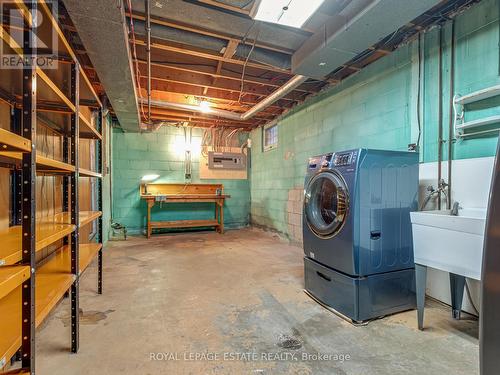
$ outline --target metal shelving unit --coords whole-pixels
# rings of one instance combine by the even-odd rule
[[[102,135],[102,105],[89,80],[81,68],[76,57],[45,0],[20,0],[15,2],[21,12],[24,23],[22,48],[11,36],[9,28],[0,23],[0,41],[5,49],[22,58],[26,56],[36,57],[36,42],[56,32],[59,48],[54,53],[60,66],[57,70],[47,70],[26,64],[23,69],[4,71],[0,75],[0,100],[11,107],[11,119],[10,130],[0,128],[0,162],[11,167],[14,194],[12,205],[13,219],[9,228],[0,232],[0,314],[0,374],[35,374],[35,331],[64,295],[70,291],[71,301],[71,351],[77,353],[79,346],[79,278],[93,260],[98,259],[97,291],[102,294]],[[62,206],[64,211],[51,217],[36,218],[36,175],[58,175],[63,177],[62,196]],[[42,123],[63,136],[63,161],[37,154],[36,137],[38,123]],[[79,178],[98,178],[96,211],[79,211]],[[96,170],[79,169],[79,146],[80,138],[96,140]],[[80,244],[80,229],[97,221],[97,243]],[[100,113],[95,127],[80,109],[80,105],[93,108]],[[58,244],[62,241],[62,246],[47,257],[37,263],[37,253],[51,245]],[[21,369],[2,372],[17,352],[21,356]],[[31,20],[38,11],[50,20],[35,30]],[[69,88],[64,85],[65,77],[69,79]]]
[[[454,126],[455,136],[460,139],[482,135],[486,135],[500,131],[500,126],[484,130],[477,130],[484,126],[490,126],[496,124],[500,124],[500,115],[495,115],[479,119],[467,121],[464,121],[465,117],[466,107],[471,104],[491,98],[495,97],[500,95],[500,85],[496,85],[491,87],[476,91],[463,96],[455,95],[453,100],[454,118]]]

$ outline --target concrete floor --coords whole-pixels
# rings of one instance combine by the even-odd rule
[[[478,374],[478,322],[473,320],[452,321],[448,308],[432,302],[426,311],[426,331],[417,331],[414,311],[396,315],[373,322],[365,327],[353,327],[314,302],[302,292],[303,274],[302,251],[273,235],[256,229],[230,230],[223,236],[213,233],[194,233],[154,236],[150,241],[138,236],[125,242],[110,242],[105,251],[104,262],[104,296],[95,295],[96,272],[94,266],[88,270],[81,283],[81,309],[80,352],[76,355],[69,354],[69,300],[63,301],[38,333],[37,358],[38,373],[43,375],[174,374],[320,374],[338,375],[437,374],[471,375]]]

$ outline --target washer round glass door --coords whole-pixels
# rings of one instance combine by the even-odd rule
[[[327,171],[319,173],[311,179],[306,189],[305,195],[304,206],[306,220],[309,227],[318,237],[330,238],[338,234],[342,228],[346,219],[348,207],[348,191],[344,181],[335,171]]]

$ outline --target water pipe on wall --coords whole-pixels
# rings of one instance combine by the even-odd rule
[[[443,38],[444,30],[442,25],[440,25],[438,35],[438,42],[439,46],[438,51],[438,141],[438,185],[442,180],[442,170],[443,148],[443,84],[443,76],[442,72],[443,64]],[[437,202],[438,206],[438,210],[441,210],[441,198],[439,195]]]
[[[455,98],[454,94],[455,86],[455,20],[452,18],[451,25],[450,56],[450,96],[449,113],[448,156],[448,186],[447,205],[447,209],[451,209],[452,201],[451,197],[452,189],[452,173],[453,153],[453,149],[455,130]]]

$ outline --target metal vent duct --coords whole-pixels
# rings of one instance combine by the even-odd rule
[[[64,4],[76,28],[102,84],[104,87],[122,128],[127,131],[138,132],[140,121],[134,74],[131,62],[128,37],[125,21],[124,9],[120,1],[85,0],[64,0]]]
[[[292,57],[292,70],[295,74],[299,74],[318,79],[322,79],[332,72],[384,38],[424,13],[441,2],[443,0],[353,0],[349,5],[323,25],[323,27],[303,44]]]

